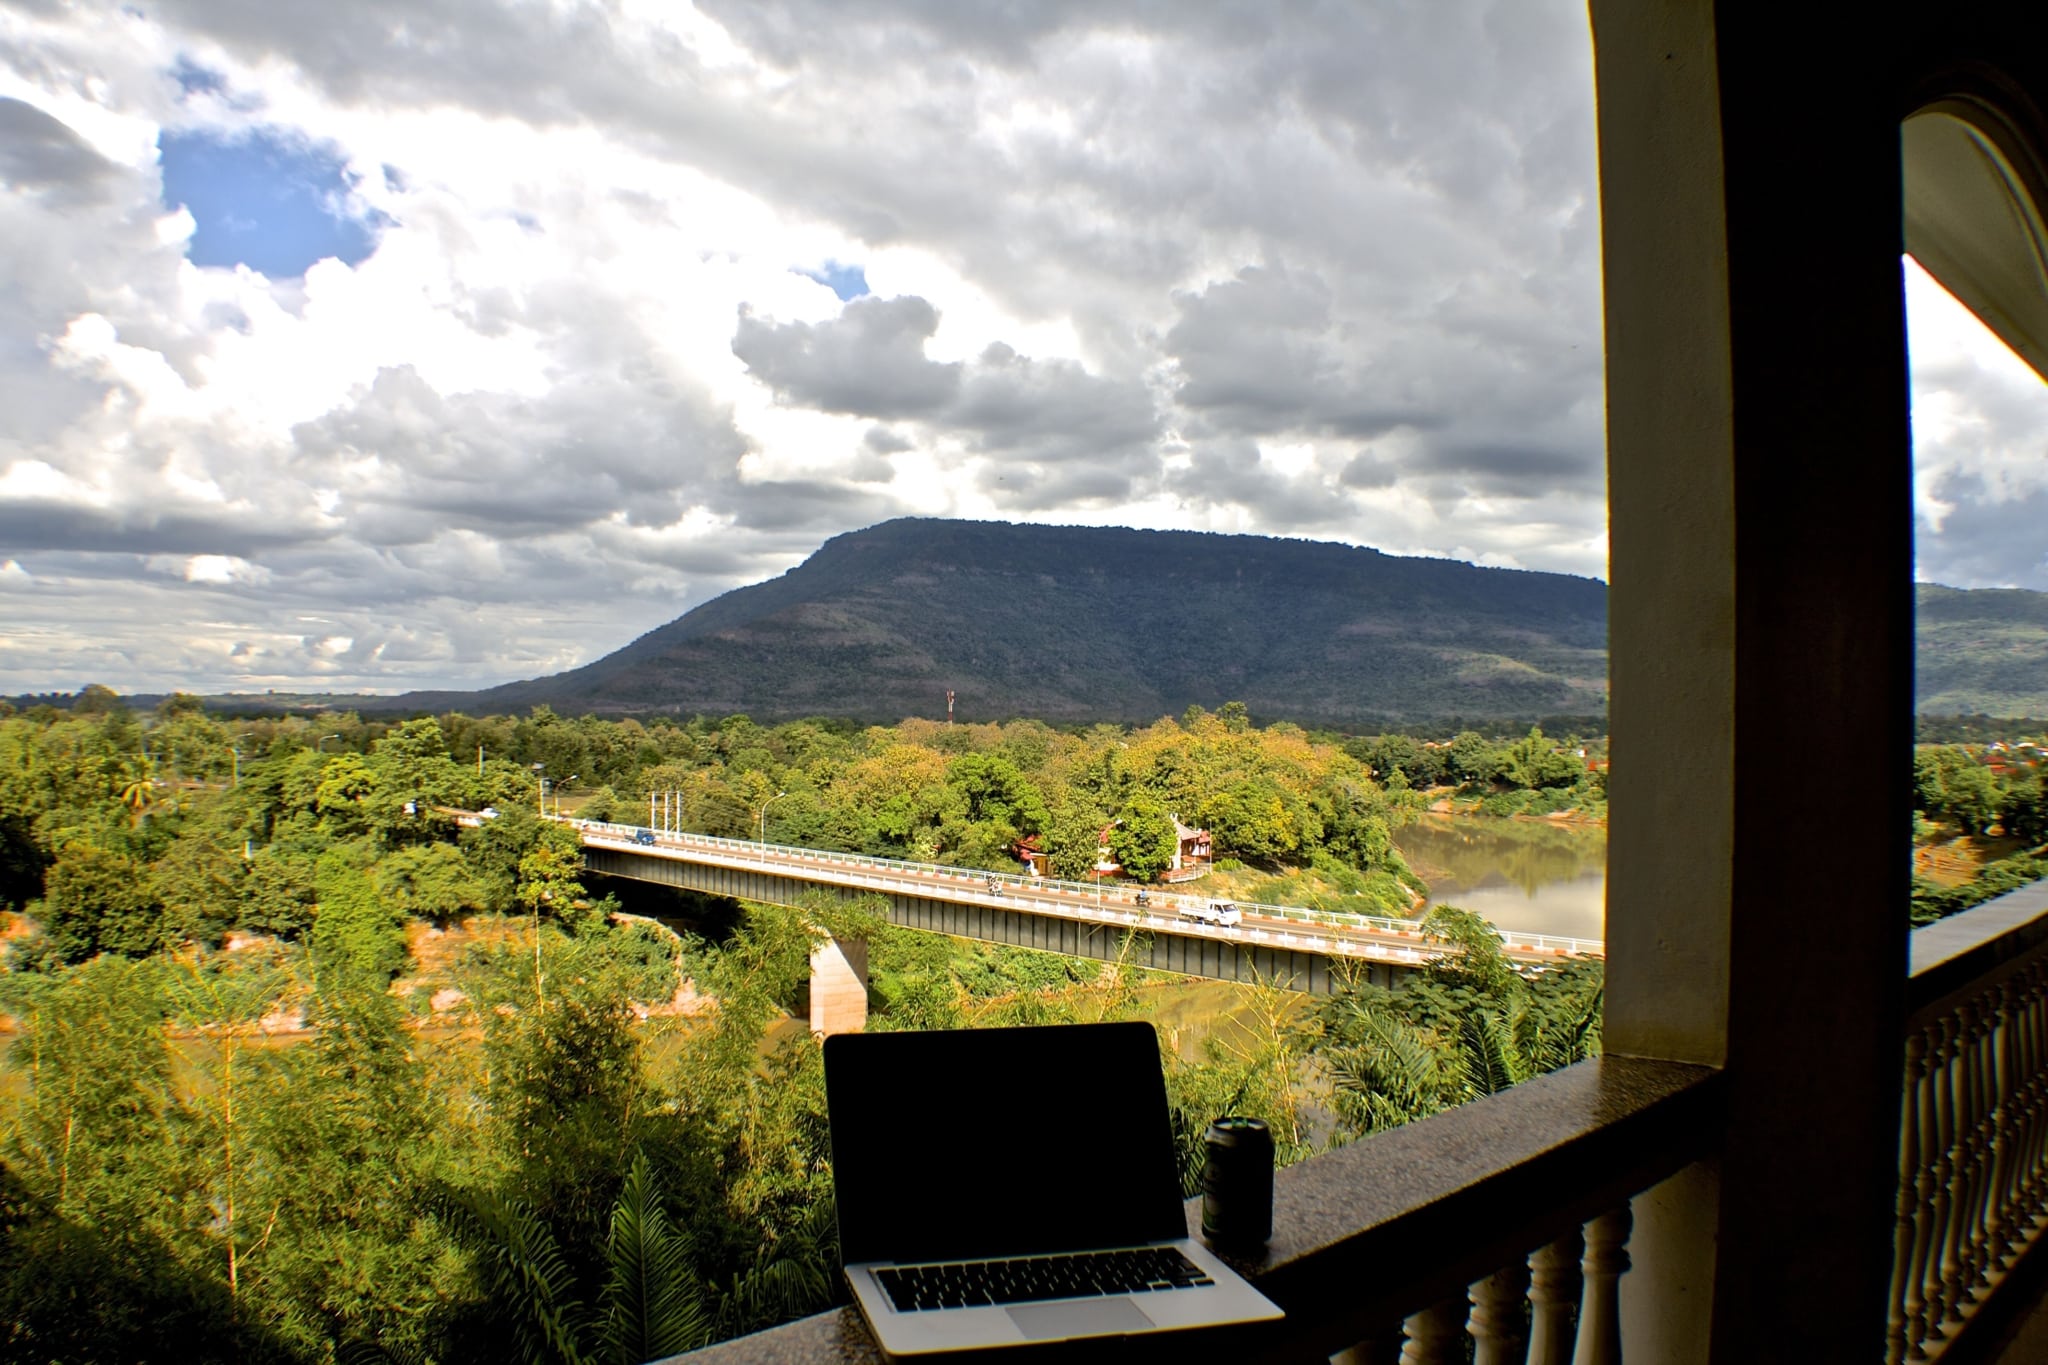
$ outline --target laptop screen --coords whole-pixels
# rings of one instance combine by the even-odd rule
[[[846,1262],[970,1259],[1138,1244],[1186,1235],[1156,1035],[1148,1022],[1020,1028],[834,1035],[823,1044],[842,1255]]]

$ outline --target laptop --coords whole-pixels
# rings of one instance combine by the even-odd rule
[[[1114,1338],[1280,1318],[1280,1310],[1188,1234],[1175,1165],[1158,1038],[1149,1022],[1113,1023],[1001,1029],[843,1034],[825,1039],[824,1060],[842,1257],[854,1299],[885,1354],[897,1357],[1093,1338]]]

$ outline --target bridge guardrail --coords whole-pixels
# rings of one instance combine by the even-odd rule
[[[774,858],[810,860],[853,869],[867,869],[881,876],[908,873],[1009,888],[1079,903],[1085,901],[1105,910],[1112,904],[1155,913],[1205,906],[1218,898],[1145,888],[1146,905],[1137,907],[1137,889],[1126,883],[1107,885],[923,863],[677,831],[654,829],[658,842],[705,847],[755,861],[767,869],[779,866]],[[1423,940],[1420,921],[1232,900],[1247,916],[1305,924],[1366,930],[1416,940],[1419,951]],[[1604,955],[1604,941],[1497,929],[1507,949],[1552,956]],[[573,817],[548,817],[556,822],[630,842],[645,825],[580,820]]]

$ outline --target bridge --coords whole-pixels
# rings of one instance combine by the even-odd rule
[[[1414,921],[1239,901],[1242,923],[1226,926],[1195,917],[1211,904],[1210,898],[1119,883],[1081,883],[871,857],[602,822],[559,819],[579,831],[588,870],[720,896],[787,905],[820,888],[846,898],[877,897],[891,923],[960,937],[1136,965],[1186,975],[1241,982],[1257,981],[1307,993],[1329,993],[1351,974],[1391,986],[1397,974],[1425,966],[1442,950],[1424,940]],[[865,1016],[865,945],[828,942],[813,957],[812,1026],[818,1033],[859,1027]],[[1604,957],[1601,941],[1503,931],[1505,956],[1524,965],[1553,964],[1575,956]]]

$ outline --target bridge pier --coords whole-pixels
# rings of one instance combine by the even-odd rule
[[[811,1032],[818,1037],[863,1030],[867,1016],[867,943],[828,937],[812,949],[809,1012]]]

